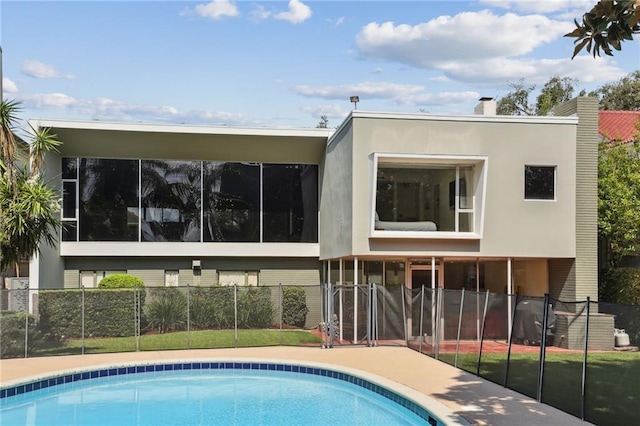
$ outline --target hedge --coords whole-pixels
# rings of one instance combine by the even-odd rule
[[[13,358],[25,356],[25,331],[28,320],[27,349],[28,356],[44,344],[44,337],[41,331],[36,328],[35,319],[33,315],[29,314],[27,319],[24,312],[16,312],[8,311],[6,312],[0,312],[0,321],[1,325],[0,334],[0,358]]]
[[[137,311],[136,300],[136,293],[139,293],[140,309],[141,314],[146,292],[132,289],[100,289],[96,290],[85,291],[85,322],[84,337],[122,337],[135,335],[136,329],[136,315]],[[82,290],[44,290],[39,293],[39,327],[45,333],[56,339],[73,338],[82,338]]]
[[[282,312],[283,323],[289,325],[303,328],[306,323],[306,317],[309,311],[306,301],[306,290],[302,287],[296,286],[288,287],[283,287]]]
[[[99,288],[127,288],[144,287],[144,282],[139,278],[133,275],[127,274],[113,274],[109,275],[102,279],[98,285]]]

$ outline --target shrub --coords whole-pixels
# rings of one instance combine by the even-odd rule
[[[109,275],[102,279],[98,285],[99,288],[127,288],[144,287],[144,282],[139,278],[135,276],[127,274],[112,274],[114,275]]]
[[[0,322],[2,326],[0,332],[0,358],[9,358],[24,357],[25,353],[25,329],[28,329],[27,340],[27,354],[31,355],[33,351],[43,346],[44,342],[44,337],[42,332],[36,328],[35,320],[34,316],[29,314],[27,319],[24,312],[2,312],[0,315]],[[28,324],[28,328],[24,327]]]
[[[271,290],[267,287],[251,287],[247,288],[238,288],[238,304],[237,308],[238,314],[238,328],[267,328],[271,326],[273,322],[273,316],[274,310],[271,301]]]
[[[306,317],[309,311],[309,309],[306,303],[306,293],[304,287],[295,286],[290,287],[283,287],[282,310],[282,323],[302,328],[306,325]]]
[[[621,267],[609,269],[600,280],[599,293],[599,300],[607,302],[633,304],[640,304],[640,269],[628,267]]]
[[[196,329],[218,329],[233,328],[235,320],[234,315],[234,291],[233,287],[198,287],[191,289],[190,296],[190,318],[191,326]]]
[[[187,317],[187,300],[185,294],[174,288],[158,288],[150,291],[149,299],[145,305],[145,314],[149,327],[156,330],[161,333],[186,329]]]
[[[142,307],[137,306],[138,300],[143,306],[145,292],[131,289],[93,289],[84,291],[84,299],[85,337],[119,337],[135,335],[138,309],[142,313]],[[72,290],[44,290],[39,293],[39,300],[40,330],[54,338],[82,338],[82,290]],[[135,297],[139,292],[140,298]]]

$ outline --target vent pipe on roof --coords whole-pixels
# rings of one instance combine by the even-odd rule
[[[482,97],[479,99],[480,103],[474,108],[474,114],[479,115],[495,116],[497,109],[497,102],[491,97]]]

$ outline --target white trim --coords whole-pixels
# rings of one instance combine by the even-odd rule
[[[358,110],[353,110],[350,115],[351,118],[401,119],[406,120],[435,121],[477,122],[485,122],[541,124],[541,123],[550,124],[578,124],[578,117],[532,116],[483,115],[477,115],[473,114],[463,115],[445,115],[417,113],[406,113],[378,112]]]
[[[216,243],[184,242],[60,242],[60,256],[138,256],[151,257],[162,256],[195,257],[213,256],[220,257],[306,257],[319,258],[319,243],[234,243],[230,242]]]
[[[69,129],[82,130],[114,131],[171,133],[233,135],[256,136],[304,137],[327,138],[333,134],[336,129],[302,128],[265,128],[212,126],[155,124],[145,123],[126,123],[95,121],[55,120],[45,119],[39,120],[35,119],[27,121],[35,128]]]

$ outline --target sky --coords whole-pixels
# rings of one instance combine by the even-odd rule
[[[359,95],[358,110],[444,114],[471,114],[481,96],[500,97],[509,92],[509,85],[521,81],[539,88],[553,75],[578,79],[577,87],[590,91],[640,69],[640,40],[628,41],[614,57],[595,58],[585,52],[572,60],[573,40],[562,36],[574,28],[573,20],[591,8],[596,0],[362,1],[134,1],[0,1],[0,42],[3,52],[3,98],[21,101],[23,119],[98,120],[108,122],[133,122],[248,127],[314,128],[325,114],[331,127],[336,127],[354,107],[348,98]]]

